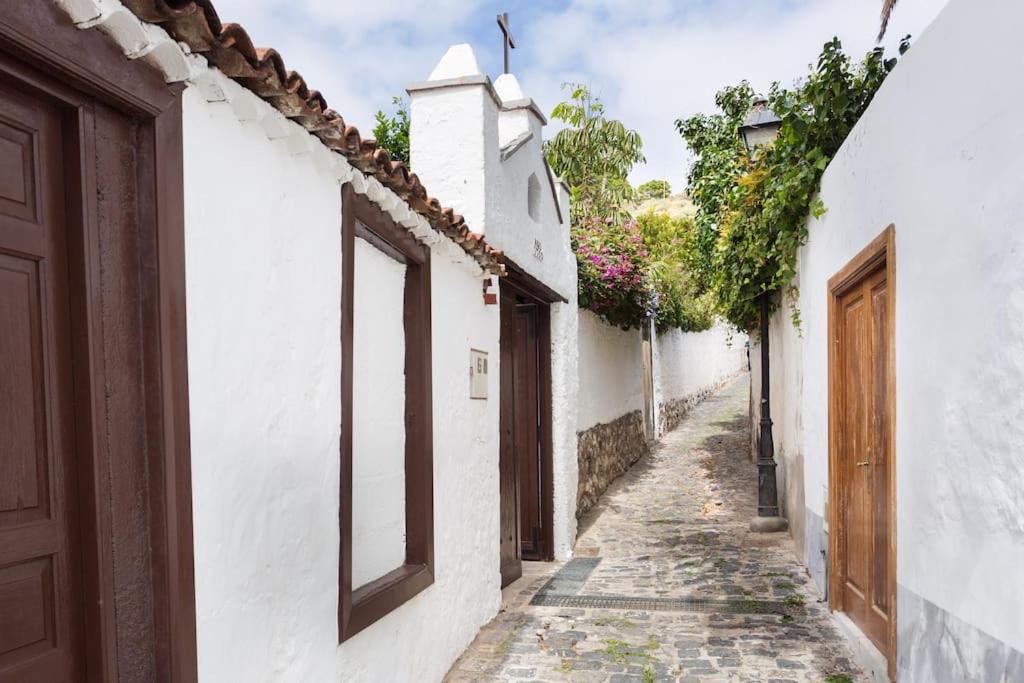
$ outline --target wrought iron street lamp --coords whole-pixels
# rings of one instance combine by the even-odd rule
[[[775,532],[788,530],[788,522],[779,512],[775,461],[770,410],[770,371],[769,332],[770,294],[767,290],[759,296],[760,317],[761,383],[760,414],[760,432],[757,463],[758,469],[758,502],[757,515],[751,520],[750,529],[756,532]],[[751,110],[739,131],[748,152],[752,158],[758,147],[775,139],[781,127],[781,120],[769,107],[766,99],[759,97],[754,102]]]

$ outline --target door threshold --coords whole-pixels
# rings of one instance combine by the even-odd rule
[[[888,674],[888,661],[885,656],[876,646],[844,612],[832,612],[832,616],[840,632],[849,645],[856,664],[866,672],[869,680],[875,683],[891,683]]]

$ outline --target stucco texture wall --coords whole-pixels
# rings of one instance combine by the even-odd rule
[[[192,87],[183,94],[190,407],[193,484],[199,676],[203,681],[438,681],[481,626],[496,613],[500,602],[498,559],[498,411],[496,374],[491,374],[490,401],[470,401],[468,382],[469,347],[482,349],[497,357],[498,309],[481,302],[479,269],[461,262],[458,248],[444,240],[432,246],[435,584],[339,647],[337,631],[340,373],[340,189],[334,177],[317,169],[308,156],[292,154],[283,140],[271,141],[259,125],[239,123],[228,104],[210,103]]]
[[[581,515],[593,507],[607,486],[649,450],[644,430],[643,362],[641,333],[638,329],[623,330],[609,325],[589,310],[579,310],[578,352],[579,396],[577,446],[579,462],[577,501],[577,516]]]
[[[709,330],[695,333],[685,333],[678,329],[656,330],[652,349],[654,380],[655,411],[659,434],[674,428],[689,409],[717,387],[747,367],[746,335],[732,330],[724,323],[719,322]]]
[[[828,213],[809,223],[809,242],[800,252],[799,279],[803,342],[773,344],[773,358],[802,369],[773,374],[773,389],[797,422],[777,424],[777,442],[802,453],[808,526],[824,517],[827,480],[827,280],[888,225],[895,224],[895,324],[898,634],[898,669],[905,680],[1015,680],[1024,676],[1024,469],[1020,466],[1024,443],[1024,211],[1024,129],[1019,124],[1024,92],[1013,85],[1024,70],[1024,54],[1017,47],[1024,5],[996,0],[953,0],[902,59],[825,173],[820,192]],[[783,414],[773,402],[773,416]]]

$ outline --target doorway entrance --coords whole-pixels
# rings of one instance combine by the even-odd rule
[[[157,70],[125,59],[122,52],[98,32],[77,30],[53,3],[10,3],[0,15],[0,681],[158,680],[185,683],[196,680],[196,667],[185,315],[181,113],[180,88],[169,87]]]
[[[500,453],[499,460],[501,503],[500,548],[502,588],[522,575],[521,560],[547,560],[553,557],[552,516],[553,492],[551,442],[551,334],[549,301],[520,270],[510,268],[510,275],[500,283]]]
[[[830,512],[830,606],[847,614],[888,659],[890,676],[894,673],[895,632],[895,517],[894,410],[895,406],[894,351],[894,229],[890,226],[829,282],[830,298],[829,324],[831,345],[829,362],[830,436],[829,508]]]

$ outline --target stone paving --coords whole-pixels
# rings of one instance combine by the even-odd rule
[[[788,534],[756,535],[747,530],[756,505],[756,468],[748,458],[747,408],[748,382],[744,374],[694,408],[677,429],[664,437],[658,447],[610,487],[596,507],[582,519],[574,556],[592,560],[563,569],[558,563],[524,563],[524,577],[505,589],[503,611],[485,628],[448,674],[449,683],[485,681],[570,681],[613,683],[656,681],[698,682],[725,681],[783,683],[808,681],[834,683],[866,680],[836,629],[812,582],[795,558]],[[689,599],[690,608],[625,609],[537,606],[529,603],[560,569],[559,579],[542,592],[636,598]],[[595,564],[588,575],[573,581],[569,570]]]

